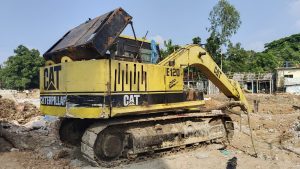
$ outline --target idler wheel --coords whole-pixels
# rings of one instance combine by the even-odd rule
[[[107,161],[111,161],[117,159],[122,155],[124,148],[124,137],[122,133],[117,131],[112,131],[108,129],[98,134],[98,135],[97,139],[94,145],[95,154],[99,160]]]

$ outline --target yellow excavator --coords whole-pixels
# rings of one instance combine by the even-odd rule
[[[59,132],[61,140],[67,143],[80,146],[84,157],[95,165],[110,167],[149,154],[165,151],[169,151],[174,148],[196,145],[202,142],[232,137],[234,127],[231,119],[223,110],[200,111],[205,104],[202,91],[184,88],[184,68],[191,66],[196,67],[228,97],[234,99],[239,105],[243,111],[252,111],[238,83],[227,78],[208,53],[198,45],[187,45],[161,60],[158,44],[153,41],[136,38],[132,24],[132,17],[121,8],[119,8],[105,14],[85,22],[69,31],[43,55],[47,64],[40,69],[40,90],[41,110],[44,114],[58,116],[62,118]],[[120,35],[128,24],[132,26],[134,37]]]

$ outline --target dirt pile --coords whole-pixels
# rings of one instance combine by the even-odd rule
[[[247,99],[249,103],[252,107],[254,107],[254,103],[253,105],[254,100],[257,100],[259,103],[258,110],[258,114],[274,114],[272,115],[281,114],[287,114],[295,112],[300,105],[300,97],[299,95],[285,94],[278,94],[274,95],[264,94],[246,94]],[[216,101],[223,102],[229,101],[229,100],[225,95],[221,94],[217,94],[213,95],[209,95],[205,97],[210,97],[211,99]],[[298,109],[299,111],[300,113],[300,109]]]
[[[31,118],[36,116],[41,115],[41,114],[37,107],[32,104],[28,102],[21,103],[17,103],[14,101],[9,99],[1,98],[0,99],[0,120],[5,121],[12,121],[14,120],[21,124],[24,124],[30,121]]]

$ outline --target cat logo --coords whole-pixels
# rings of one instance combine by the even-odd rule
[[[175,87],[178,82],[176,79],[174,79],[169,82],[169,87],[170,89],[174,87],[174,85]]]
[[[139,101],[140,95],[124,95],[124,99],[123,100],[124,106],[139,105]]]
[[[44,69],[44,90],[59,90],[59,73],[61,70],[61,65],[57,65],[59,66],[48,67]]]

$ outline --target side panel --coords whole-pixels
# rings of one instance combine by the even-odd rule
[[[194,107],[205,104],[202,100],[187,102],[187,94],[183,90],[183,69],[156,65],[152,64],[145,64],[133,62],[127,62],[115,60],[112,60],[111,65],[111,103],[112,108],[111,111],[111,116],[120,116],[130,114],[153,113],[163,111]]]
[[[89,60],[91,61],[86,61],[70,62],[58,64],[54,65],[46,66],[40,69],[40,90],[41,94],[54,93],[63,93],[67,92],[71,93],[82,92],[80,93],[89,92],[103,92],[107,90],[108,76],[108,60]]]
[[[170,110],[180,109],[200,106],[205,103],[201,100],[187,101],[187,95],[183,90],[183,70],[179,68],[174,68],[150,64],[112,60],[109,67],[109,60],[99,60],[79,61],[63,63],[44,67],[40,71],[41,111],[45,114],[78,118],[106,118],[131,114],[152,113]],[[111,66],[111,74],[109,71]]]
[[[108,73],[109,69],[108,60],[92,60],[88,61],[69,62],[48,66],[40,69],[40,86],[41,110],[44,114],[73,117],[82,118],[90,118],[109,117],[110,112],[109,107],[108,100],[105,100],[105,95],[107,95],[107,91],[109,79]]]
[[[144,64],[132,62],[126,62],[122,61],[112,60],[112,64],[111,68],[112,74],[111,88],[113,93],[128,92],[171,92],[178,91],[182,92],[183,88],[183,69],[179,68],[168,67],[151,64]]]

